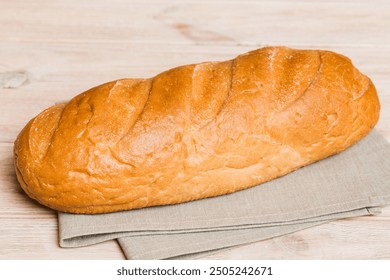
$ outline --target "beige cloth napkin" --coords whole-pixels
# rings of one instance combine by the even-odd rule
[[[90,215],[79,215],[59,213],[59,225],[60,247],[74,247],[90,245],[110,239],[117,239],[128,259],[163,259],[170,258],[191,259],[200,257],[218,250],[286,234],[336,219],[380,213],[380,207],[390,204],[390,145],[375,129],[366,137],[342,153],[320,161],[279,178],[252,188],[227,195],[174,205],[147,208],[106,214]]]

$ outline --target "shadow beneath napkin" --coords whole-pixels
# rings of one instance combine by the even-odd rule
[[[105,214],[87,215],[59,213],[60,247],[76,247],[90,245],[116,238],[128,259],[155,259],[178,258],[182,259],[197,258],[212,251],[266,239],[297,231],[336,219],[380,213],[380,207],[390,204],[390,144],[374,129],[369,135],[348,149],[341,153],[297,170],[289,174],[252,188],[222,196],[173,205],[146,208]]]

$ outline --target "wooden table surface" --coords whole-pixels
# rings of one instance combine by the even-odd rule
[[[0,0],[0,259],[124,259],[124,255],[115,240],[84,248],[64,249],[58,246],[56,213],[33,202],[21,190],[15,178],[12,159],[13,141],[20,130],[30,119],[44,109],[58,102],[64,101],[89,88],[104,82],[124,77],[149,77],[174,66],[210,60],[225,60],[247,51],[269,45],[286,45],[290,47],[333,50],[349,56],[360,70],[372,78],[378,90],[382,107],[380,120],[376,128],[390,141],[390,6],[387,0],[296,1],[212,0],[124,1],[44,0]],[[381,215],[340,220],[292,234],[234,248],[208,257],[215,259],[390,259],[390,207],[386,207]]]

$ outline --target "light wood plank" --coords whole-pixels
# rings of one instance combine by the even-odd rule
[[[0,233],[0,259],[42,259],[46,260],[51,259],[107,259],[118,260],[125,259],[123,254],[117,242],[113,240],[101,243],[91,246],[76,248],[60,248],[58,245],[58,233],[56,216],[52,215],[45,218],[33,217],[31,213],[29,217],[19,217],[1,218],[0,223],[1,228]]]
[[[244,2],[238,1],[152,1],[95,1],[92,6],[89,1],[72,0],[68,1],[1,1],[0,8],[2,12],[0,32],[2,40],[13,41],[37,41],[60,42],[73,41],[116,42],[120,41],[158,43],[163,44],[167,42],[179,44],[260,44],[322,44],[376,46],[389,44],[389,33],[385,27],[390,25],[390,20],[388,16],[389,2],[379,2],[378,6],[371,2],[342,1],[338,2],[318,1],[314,3],[307,1],[248,1]]]

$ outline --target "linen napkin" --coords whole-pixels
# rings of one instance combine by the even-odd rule
[[[87,215],[59,213],[59,229],[60,247],[76,247],[90,245],[116,238],[128,259],[165,259],[169,258],[184,259],[198,258],[222,249],[286,234],[336,219],[380,213],[380,207],[390,204],[390,144],[374,129],[369,135],[343,152],[297,170],[287,175],[245,190],[222,196],[173,205],[146,208],[105,214]]]

